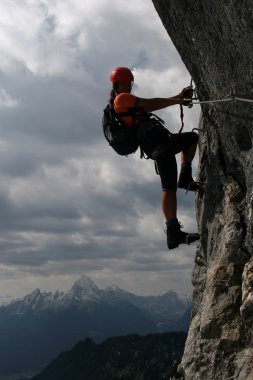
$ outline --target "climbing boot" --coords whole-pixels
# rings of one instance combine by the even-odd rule
[[[187,192],[190,191],[195,191],[199,190],[199,183],[194,181],[194,180],[192,177],[192,172],[191,163],[181,164],[181,171],[179,177],[178,184],[178,188],[181,188],[187,190]]]
[[[194,234],[181,231],[181,226],[179,222],[173,223],[175,224],[170,224],[170,222],[166,222],[167,229],[166,234],[167,232],[167,245],[169,250],[176,248],[181,244],[188,244],[188,245],[198,240],[199,240],[200,236],[198,233],[194,233]]]

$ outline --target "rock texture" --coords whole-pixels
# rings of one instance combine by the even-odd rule
[[[253,155],[252,144],[253,122],[253,103],[234,101],[234,102],[203,105],[201,118],[199,179],[203,186],[196,199],[197,212],[201,241],[197,249],[192,281],[194,286],[192,319],[180,370],[185,380],[207,379],[212,380],[227,379],[248,380],[253,379],[253,250]],[[232,93],[253,100],[253,2],[248,0],[235,1],[205,0],[153,0],[154,5],[166,29],[194,80],[200,100],[221,99]]]

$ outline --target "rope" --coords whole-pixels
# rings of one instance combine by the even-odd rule
[[[226,98],[220,99],[209,100],[199,101],[196,93],[196,89],[194,89],[194,94],[196,97],[190,99],[186,98],[182,99],[185,101],[188,101],[189,103],[188,107],[190,108],[194,105],[200,104],[198,105],[204,104],[221,103],[225,102],[240,101],[249,103],[253,103],[253,99],[244,98],[240,97],[237,97],[232,94],[232,96],[231,98],[229,94]],[[184,123],[183,118],[184,118],[183,107],[181,103],[180,105],[180,109],[181,127],[178,133],[181,133],[184,127]],[[198,130],[202,130],[201,129],[195,128],[191,131],[194,131],[194,129]],[[193,100],[197,100],[198,101],[193,101]],[[192,82],[191,80],[191,84],[192,86]]]
[[[183,106],[184,105],[180,104],[180,115],[181,123],[181,127],[178,133],[180,134],[182,131],[184,127],[184,117]]]
[[[236,97],[233,99],[240,101],[246,102],[253,103],[253,99],[249,99],[245,98]]]
[[[194,101],[191,103],[192,105],[199,104],[208,104],[213,103],[226,102],[237,101],[241,101],[251,103],[253,103],[253,99],[244,98],[238,97],[234,97],[234,96],[230,98],[216,99],[212,100],[198,101]],[[186,101],[190,101],[192,99],[183,99]],[[193,100],[197,100],[197,98],[193,98]]]
[[[253,99],[251,99],[240,97],[236,97],[234,91],[229,93],[229,95],[222,99],[207,100],[199,101],[197,95],[196,88],[193,88],[193,93],[195,97],[191,98],[184,98],[183,101],[189,102],[188,107],[189,108],[190,108],[194,105],[208,104],[229,102],[240,101],[249,103],[253,103]],[[179,133],[181,133],[184,127],[184,123],[183,118],[184,120],[183,106],[184,105],[180,104],[180,111],[181,127],[179,131]],[[193,87],[193,80],[191,79],[190,87]]]
[[[202,101],[192,102],[193,105],[198,104],[207,104],[214,103],[225,102],[229,102],[235,99],[230,98],[232,99],[224,99],[210,100]]]
[[[235,94],[235,90],[230,91],[230,94],[226,96],[226,97],[222,99],[218,99],[210,100],[199,101],[197,95],[197,91],[196,87],[197,86],[193,87],[193,78],[191,78],[190,84],[190,88],[191,86],[193,90],[193,94],[196,96],[191,99],[185,99],[183,100],[190,101],[191,101],[190,105],[189,103],[189,108],[193,105],[202,104],[206,104],[223,102],[240,101],[244,102],[253,103],[253,99],[246,98],[242,97],[236,97]],[[192,100],[196,100],[195,102],[193,101],[193,103]]]

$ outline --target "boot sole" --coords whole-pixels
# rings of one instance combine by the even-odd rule
[[[196,181],[194,181],[186,183],[178,182],[177,187],[180,189],[184,189],[186,190],[186,194],[190,191],[195,192],[199,190],[200,188],[200,183]]]
[[[196,233],[197,234],[188,234],[186,237],[186,244],[190,245],[192,243],[199,240],[200,239],[200,235]]]
[[[182,244],[186,244],[189,245],[194,242],[199,240],[200,239],[200,235],[197,233],[195,234],[189,234],[186,236],[186,240],[184,241],[175,242],[174,244],[169,244],[168,247],[169,250],[176,248],[180,245]]]
[[[179,245],[180,244],[176,244],[174,245],[168,245],[168,249],[171,250],[178,247]]]

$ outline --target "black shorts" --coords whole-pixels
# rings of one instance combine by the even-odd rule
[[[157,167],[161,180],[162,190],[165,191],[171,190],[172,191],[177,191],[177,164],[176,160],[175,155],[182,151],[183,151],[198,141],[198,134],[194,132],[186,132],[184,133],[171,135],[171,143],[166,150],[166,151],[161,154],[156,160]]]

